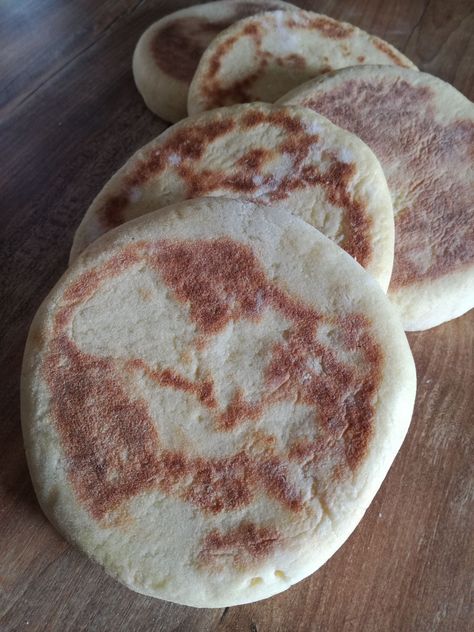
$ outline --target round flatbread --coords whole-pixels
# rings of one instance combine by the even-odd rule
[[[189,86],[202,54],[214,37],[221,31],[240,19],[264,11],[278,9],[293,8],[291,4],[277,0],[220,0],[220,1],[191,6],[168,15],[151,25],[143,34],[137,44],[133,58],[133,72],[136,85],[148,108],[167,121],[176,122],[187,116],[187,99]]]
[[[407,341],[396,312],[374,279],[341,249],[303,221],[281,210],[255,209],[251,203],[213,198],[185,202],[126,224],[93,243],[69,269],[44,302],[31,327],[23,365],[22,422],[28,462],[40,504],[54,525],[110,573],[135,591],[193,606],[219,607],[259,600],[279,592],[316,570],[344,542],[360,520],[393,461],[409,425],[415,394],[415,369]]]
[[[282,103],[304,105],[326,116],[339,125],[355,133],[372,148],[383,166],[392,195],[395,218],[395,260],[389,296],[399,307],[406,330],[424,330],[463,314],[474,306],[474,105],[452,86],[429,74],[382,66],[368,66],[341,70],[306,84],[283,98]]]
[[[305,108],[280,107],[263,104],[253,104],[225,108],[193,117],[176,124],[136,153],[110,180],[92,203],[76,233],[71,255],[72,260],[88,244],[109,229],[138,216],[183,199],[207,196],[221,196],[255,200],[262,204],[281,204],[313,225],[345,249],[378,279],[385,290],[388,286],[393,262],[393,213],[390,196],[382,169],[370,149],[355,136],[341,130],[322,117]]]
[[[188,102],[188,113],[192,114],[230,104],[256,101],[273,102],[290,90],[307,80],[330,70],[362,64],[387,64],[415,68],[411,61],[386,42],[361,30],[354,26],[316,13],[294,9],[261,14],[241,20],[218,35],[210,44],[202,56],[189,89]]]

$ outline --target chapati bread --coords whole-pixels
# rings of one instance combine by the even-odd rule
[[[350,256],[306,223],[280,210],[256,209],[248,202],[212,198],[185,202],[126,224],[91,245],[63,276],[41,307],[30,330],[23,366],[22,419],[28,463],[41,506],[52,522],[71,540],[121,582],[142,593],[193,606],[220,607],[258,600],[280,592],[314,571],[332,555],[357,525],[385,476],[407,431],[414,401],[416,369],[396,312],[378,285]]]
[[[192,114],[229,104],[258,101],[273,102],[290,90],[309,79],[333,69],[362,64],[386,64],[414,68],[412,62],[388,43],[353,26],[316,13],[294,9],[295,10],[267,12],[241,20],[218,35],[210,44],[202,56],[189,89],[188,102],[188,113]]]
[[[390,196],[382,170],[376,158],[363,142],[305,108],[280,107],[263,104],[254,104],[221,109],[193,117],[176,124],[135,154],[110,180],[92,203],[76,233],[71,255],[72,260],[92,241],[111,228],[145,213],[187,198],[218,196],[256,200],[261,204],[281,204],[313,225],[344,248],[375,276],[384,288],[388,287],[393,261],[393,213]]]
[[[133,72],[136,84],[148,108],[165,120],[175,122],[186,117],[188,88],[202,54],[210,42],[218,33],[232,24],[237,20],[264,11],[294,7],[291,4],[277,0],[222,0],[204,4],[187,7],[164,17],[153,24],[144,32],[137,44],[133,58]]]
[[[335,123],[355,133],[372,148],[383,166],[392,196],[395,218],[395,261],[389,296],[399,306],[405,330],[424,330],[463,314],[474,306],[474,105],[452,86],[431,75],[403,69],[378,66],[368,66],[341,70],[308,83],[282,99],[282,103],[305,105],[326,116]]]

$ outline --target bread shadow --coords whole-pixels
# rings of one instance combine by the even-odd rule
[[[41,514],[35,495],[26,460],[21,429],[20,398],[20,386],[21,366],[26,334],[26,330],[22,336],[4,353],[0,365],[0,383],[3,385],[0,410],[0,511],[3,515],[18,519],[19,512],[24,518],[24,512],[37,514]]]

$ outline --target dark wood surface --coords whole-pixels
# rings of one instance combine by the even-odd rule
[[[0,7],[0,162],[0,265],[1,390],[0,421],[0,630],[103,631],[245,631],[251,632],[428,631],[467,632],[474,619],[470,586],[474,567],[473,506],[474,312],[428,332],[409,335],[417,366],[419,384],[414,420],[404,445],[380,491],[354,535],[320,571],[283,594],[261,603],[227,609],[197,610],[136,595],[107,577],[102,570],[64,542],[42,515],[34,497],[23,453],[19,416],[19,378],[21,359],[28,326],[38,305],[65,268],[74,228],[99,188],[133,151],[163,130],[166,125],[147,111],[134,87],[131,69],[131,53],[141,32],[155,19],[190,2],[130,0],[2,0]],[[386,39],[410,56],[419,67],[448,80],[472,100],[474,92],[474,14],[471,0],[356,0],[313,0],[298,4],[354,23]]]

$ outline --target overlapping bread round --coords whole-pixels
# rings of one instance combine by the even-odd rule
[[[149,109],[167,121],[175,122],[187,116],[187,99],[189,86],[202,54],[212,39],[221,31],[240,19],[264,11],[293,7],[293,5],[277,0],[217,0],[219,1],[187,7],[164,17],[151,25],[143,34],[137,44],[133,58],[133,73],[137,87]]]
[[[84,247],[109,229],[138,216],[184,199],[206,196],[221,196],[256,200],[260,205],[279,204],[307,221],[344,248],[375,276],[384,288],[388,287],[393,261],[393,213],[390,196],[383,171],[373,153],[362,141],[306,108],[282,107],[264,104],[249,104],[220,109],[189,118],[173,126],[136,153],[107,183],[89,208],[76,233],[71,255],[73,260]]]
[[[255,208],[250,202],[212,198],[185,202],[126,224],[96,241],[74,262],[42,305],[30,329],[22,374],[22,423],[29,466],[41,507],[62,532],[115,577],[136,591],[193,606],[224,606],[253,601],[278,593],[314,571],[341,545],[358,523],[381,483],[406,433],[414,401],[415,373],[412,357],[398,317],[377,282],[340,248],[302,220],[280,210]]]
[[[350,24],[338,21],[323,15],[294,8],[286,11],[266,12],[240,20],[215,37],[202,56],[191,83],[188,96],[188,113],[192,114],[218,107],[237,103],[258,101],[273,102],[293,88],[311,78],[331,70],[361,64],[384,64],[415,68],[412,62],[387,42],[369,34]]]
[[[338,125],[356,134],[371,147],[381,162],[391,191],[395,216],[395,261],[389,296],[399,307],[406,330],[427,329],[464,313],[474,306],[474,105],[451,85],[429,74],[385,66],[365,66],[343,69],[309,82],[282,98],[281,103],[303,105],[326,116]]]

